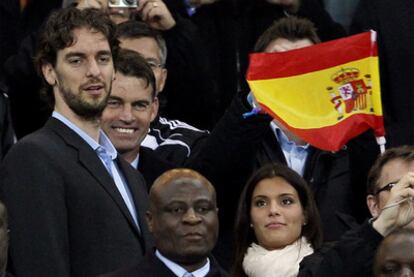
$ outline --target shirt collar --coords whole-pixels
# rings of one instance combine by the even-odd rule
[[[130,163],[133,168],[138,169],[139,157],[139,153],[134,160]]]
[[[155,255],[173,272],[176,276],[181,277],[187,272],[185,269],[176,263],[170,260],[164,256],[157,250],[156,249]],[[193,274],[196,277],[203,277],[207,275],[210,270],[210,262],[208,257],[207,256],[207,261],[204,266],[192,272],[189,273]]]
[[[53,111],[52,116],[53,117],[59,120],[76,133],[94,150],[95,150],[100,147],[103,147],[111,158],[112,160],[116,159],[117,155],[117,152],[115,148],[109,139],[106,135],[102,130],[99,130],[99,143],[97,142],[85,132],[69,120],[69,119],[58,112],[57,111]]]

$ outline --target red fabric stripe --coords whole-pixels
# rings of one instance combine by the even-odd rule
[[[383,124],[383,116],[360,114],[354,115],[342,121],[335,125],[320,128],[306,129],[300,129],[291,127],[279,117],[268,109],[267,107],[262,105],[262,108],[266,110],[270,114],[280,122],[293,133],[315,147],[327,151],[339,151],[343,145],[344,145],[351,139],[359,135],[369,129],[374,129],[376,136],[384,136],[385,132]]]
[[[371,36],[371,32],[365,32],[360,34],[319,44],[309,47],[302,48],[285,52],[275,53],[256,53],[250,54],[250,64],[246,78],[250,81],[277,78],[293,76],[315,71],[321,70],[336,66],[353,61],[358,60],[372,56],[378,56],[377,51],[376,42],[372,48]]]

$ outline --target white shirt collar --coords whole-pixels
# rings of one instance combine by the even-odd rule
[[[187,271],[182,267],[176,263],[170,260],[164,256],[157,250],[156,249],[155,255],[178,277],[182,277]],[[193,274],[196,277],[203,277],[207,275],[210,270],[210,262],[208,257],[207,256],[207,261],[204,266],[192,272],[189,273]]]

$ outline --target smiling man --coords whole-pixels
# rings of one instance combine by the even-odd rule
[[[97,10],[68,8],[54,13],[48,20],[41,36],[36,62],[44,82],[46,95],[54,107],[53,115],[43,128],[17,143],[5,158],[1,170],[1,198],[9,209],[10,245],[11,266],[16,276],[94,276],[117,269],[140,259],[148,246],[149,234],[144,219],[148,198],[142,177],[117,155],[117,151],[105,134],[100,129],[100,118],[108,99],[114,77],[113,55],[117,52],[118,43],[114,35],[115,27],[108,17]]]
[[[181,277],[185,276],[200,277],[215,277],[228,276],[210,254],[217,240],[219,227],[218,220],[215,189],[207,179],[195,171],[188,169],[173,169],[162,174],[154,183],[150,191],[150,207],[146,215],[147,220],[150,230],[154,237],[156,248],[154,252],[147,254],[146,259],[132,267],[120,270],[111,274],[103,275],[107,277],[130,277],[134,276]]]
[[[156,80],[150,67],[143,58],[137,53],[133,51],[121,48],[115,66],[117,71],[111,94],[108,101],[107,106],[102,115],[102,127],[114,143],[118,151],[125,159],[136,167],[138,162],[138,155],[141,143],[147,134],[151,123],[156,117],[158,110],[158,99],[156,96]]]

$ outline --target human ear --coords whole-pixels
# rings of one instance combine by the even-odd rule
[[[158,97],[155,97],[153,101],[151,109],[152,109],[151,114],[151,122],[155,119],[158,113],[159,106],[159,102]]]
[[[375,218],[379,216],[380,212],[379,205],[378,197],[375,196],[371,194],[367,196],[367,203],[368,209],[369,209],[372,216],[373,217]]]
[[[55,70],[52,65],[48,63],[49,64],[43,64],[41,68],[42,69],[42,73],[45,79],[49,85],[53,86],[57,84],[57,81],[56,74]]]
[[[162,92],[165,86],[166,81],[168,73],[168,70],[165,68],[161,68],[161,72],[160,76],[159,85],[157,93],[158,93]]]

